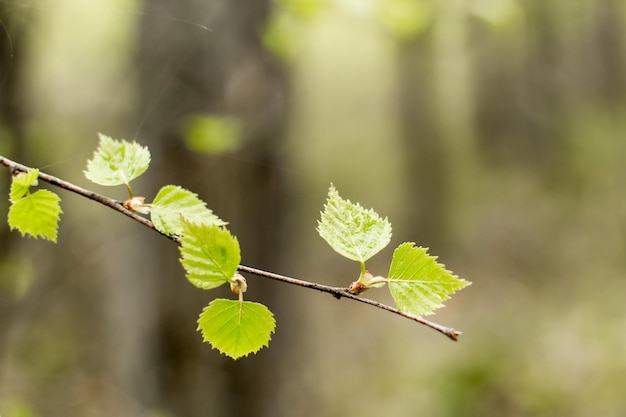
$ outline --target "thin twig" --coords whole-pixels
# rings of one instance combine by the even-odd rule
[[[441,325],[402,311],[382,303],[369,299],[363,298],[352,292],[348,288],[328,286],[277,274],[239,264],[238,271],[295,285],[327,293],[338,299],[346,298],[361,302],[390,312],[417,322],[439,332],[456,341],[461,333],[455,329]],[[107,197],[60,179],[51,175],[39,172],[39,178],[44,181],[97,202],[115,210],[170,239],[180,245],[182,240],[177,236],[164,234],[157,230],[153,223],[144,217],[124,207],[122,202]],[[31,171],[31,168],[15,162],[0,155],[0,163],[11,169],[13,173]]]
[[[374,306],[417,322],[437,331],[456,341],[461,333],[455,329],[441,325],[402,311],[382,303],[367,298],[363,298],[352,292],[348,288],[327,286],[325,285],[302,280],[273,273],[242,265],[239,265],[238,270],[244,272],[304,287],[309,288],[328,293],[339,299],[343,297]]]

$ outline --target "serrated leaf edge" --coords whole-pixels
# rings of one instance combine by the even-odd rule
[[[240,313],[246,304],[251,305],[258,305],[264,308],[269,312],[272,323],[271,329],[267,335],[267,340],[255,350],[251,350],[244,354],[238,356],[234,356],[214,345],[212,341],[206,338],[202,327],[200,323],[203,319],[202,315],[212,306],[215,301],[235,301],[221,298],[216,298],[208,305],[204,307],[197,321],[198,326],[197,329],[202,335],[203,340],[211,345],[211,348],[216,350],[221,354],[229,357],[235,360],[257,353],[262,349],[268,347],[271,340],[271,335],[275,333],[276,325],[276,321],[273,313],[263,304],[255,302],[238,300],[236,304],[232,303],[232,308],[239,307]],[[227,325],[225,322],[217,331]],[[235,326],[230,333],[237,331]]]
[[[236,236],[232,235],[228,229],[224,227],[210,224],[190,222],[183,218],[182,221],[183,227],[183,231],[180,249],[181,256],[180,261],[186,274],[187,279],[195,286],[204,289],[211,289],[216,288],[228,282],[236,272],[236,267],[232,274],[225,270],[221,262],[217,262],[210,252],[206,253],[199,241],[199,237],[195,235],[191,235],[185,232],[184,228],[195,227],[199,228],[216,229],[211,233],[223,232],[227,233],[229,238],[233,240],[237,248],[237,260],[235,264],[239,264],[241,260],[241,256],[239,244]],[[203,275],[190,271],[185,267],[185,263],[192,263],[191,267],[202,269],[206,272]],[[207,259],[217,266],[218,271],[206,271],[205,267]],[[188,244],[198,249],[191,254],[184,251],[188,240]],[[217,283],[209,280],[208,282],[198,277],[205,276],[218,278]]]
[[[447,283],[452,287],[451,291],[442,295],[436,294],[437,300],[427,300],[431,301],[426,308],[421,310],[427,310],[418,315],[422,316],[434,314],[434,311],[445,306],[443,302],[449,300],[454,294],[472,284],[471,282],[460,277],[446,268],[444,264],[437,262],[438,256],[429,254],[428,252],[429,248],[418,246],[413,242],[404,242],[395,249],[390,268],[388,280],[389,287],[392,297],[398,308],[407,313],[414,314],[414,312],[401,308],[396,300],[392,290],[394,283],[413,283],[417,284],[421,291],[425,288],[418,284]],[[405,268],[404,271],[395,278],[391,276],[391,268],[396,251],[405,247],[422,252],[426,257],[424,263],[419,270],[414,273],[417,275],[427,266],[428,261],[432,261],[435,268],[439,268],[443,274],[449,275],[454,280],[450,281],[416,280],[406,279],[399,279],[409,268],[415,260],[414,258]]]
[[[197,194],[180,186],[171,184],[161,187],[151,205],[152,210],[151,214],[153,222],[159,231],[168,235],[181,233],[177,229],[183,229],[182,220],[186,221],[190,223],[202,224],[220,226],[224,226],[228,224],[217,216]],[[202,213],[207,219],[194,217],[193,221],[185,217],[185,212],[188,212],[189,207],[177,210],[171,210],[172,198],[177,192],[185,195],[180,201],[193,202],[194,215]],[[159,212],[165,209],[175,213],[178,212],[180,216],[180,227],[169,227],[176,230],[168,230],[160,227],[162,224],[162,216]],[[162,195],[167,195],[164,200]],[[158,222],[154,217],[159,218]]]
[[[84,174],[87,179],[99,185],[106,186],[115,186],[124,184],[128,187],[131,181],[137,178],[145,173],[149,167],[151,160],[151,156],[148,147],[142,145],[135,141],[130,142],[123,139],[119,140],[98,132],[99,142],[98,146],[91,159],[87,160],[87,169],[83,171]],[[99,181],[97,174],[95,177],[92,172],[93,166],[97,163],[97,159],[103,155],[106,146],[129,147],[136,149],[143,152],[147,153],[147,162],[145,167],[137,170],[132,178],[128,178],[122,170],[111,170],[111,172],[118,175],[113,176],[117,178],[115,183],[108,183],[108,181]]]
[[[58,225],[60,220],[60,216],[63,212],[60,205],[61,198],[55,193],[51,191],[42,189],[33,193],[29,193],[11,204],[8,214],[8,221],[10,230],[18,230],[23,237],[27,235],[31,236],[36,239],[40,237],[56,244],[58,236]],[[40,233],[33,233],[26,228],[23,228],[13,223],[12,219],[15,214],[14,210],[17,208],[19,210],[22,205],[30,200],[39,214],[43,213],[48,215],[53,218],[54,226],[50,234]],[[40,204],[43,202],[36,200],[43,196],[47,196],[51,199],[44,204]]]
[[[321,237],[339,254],[349,259],[359,262],[361,265],[362,273],[365,269],[364,263],[385,248],[390,242],[392,234],[392,227],[387,217],[381,217],[373,208],[367,209],[357,202],[353,203],[350,199],[346,199],[340,196],[335,186],[331,183],[323,209],[320,213],[320,219],[318,219],[318,225],[316,229]],[[338,215],[332,215],[328,212],[338,212],[339,207],[336,205],[334,199],[344,203],[348,206],[354,207],[356,211],[364,212],[369,217],[382,224],[383,230],[388,231],[387,235],[384,240],[384,244],[374,252],[367,256],[363,254],[359,247],[354,240],[354,234],[347,235],[350,240],[352,240],[351,245],[354,248],[357,255],[357,259],[340,252],[331,243],[332,239],[328,239],[332,236],[328,236],[326,232],[322,226],[327,220],[345,229],[345,223],[341,221]]]

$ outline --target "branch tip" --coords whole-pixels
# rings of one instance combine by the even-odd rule
[[[449,329],[449,330],[446,334],[450,339],[454,341],[458,341],[458,337],[463,333],[461,332],[453,329]]]

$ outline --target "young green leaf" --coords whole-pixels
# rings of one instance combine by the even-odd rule
[[[275,330],[276,324],[272,313],[262,304],[246,301],[219,299],[214,299],[201,313],[198,322],[198,328],[201,332],[205,341],[209,342],[213,348],[234,359],[256,352],[262,348],[268,346],[271,335]]]
[[[321,237],[338,253],[350,259],[363,263],[381,250],[389,243],[391,236],[391,226],[387,219],[383,219],[371,209],[365,209],[359,204],[354,204],[347,200],[342,199],[333,185],[331,185],[325,205],[317,229]]]
[[[183,231],[182,218],[193,223],[202,223],[212,225],[222,226],[227,223],[217,217],[211,210],[206,207],[206,203],[198,198],[196,194],[181,187],[172,185],[168,185],[161,188],[151,205],[151,218],[157,230],[169,235],[174,234],[180,235]]]
[[[419,316],[432,314],[434,310],[443,306],[442,302],[448,299],[451,294],[471,284],[471,283],[454,275],[441,264],[436,262],[437,257],[428,255],[426,248],[416,247],[414,243],[402,243],[394,252],[388,278],[388,283],[390,291],[399,310]]]
[[[16,201],[13,202],[9,209],[8,218],[8,222],[11,229],[18,229],[23,236],[28,234],[36,238],[41,237],[56,243],[57,237],[58,224],[62,211],[59,204],[60,200],[59,195],[47,190],[39,190],[32,194],[29,193]]]
[[[35,169],[25,173],[20,173],[14,176],[13,176],[11,185],[10,194],[10,202],[14,203],[25,196],[29,193],[29,188],[35,184],[37,180],[39,172],[37,169]]]
[[[181,255],[181,262],[185,270],[188,280],[194,285],[203,289],[212,289],[228,282],[233,277],[241,260],[240,249],[237,239],[231,235],[227,229],[215,225],[191,223],[183,220],[180,251]]]
[[[87,168],[84,172],[86,177],[93,182],[100,185],[109,186],[128,184],[134,179],[138,177],[148,169],[151,157],[148,148],[142,146],[135,142],[119,141],[102,134],[99,134],[100,141],[99,146],[94,154],[93,158],[88,161]]]

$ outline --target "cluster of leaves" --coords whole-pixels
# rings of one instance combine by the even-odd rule
[[[180,235],[180,246],[181,262],[189,281],[200,289],[212,289],[228,283],[238,300],[215,299],[205,307],[198,320],[198,328],[206,341],[221,352],[235,359],[256,352],[268,344],[275,327],[275,321],[272,314],[264,305],[244,300],[243,295],[247,288],[245,279],[236,272],[241,259],[239,242],[226,228],[226,223],[213,213],[195,193],[175,185],[167,185],[161,188],[151,203],[146,203],[144,197],[134,195],[130,183],[148,170],[151,159],[149,150],[135,142],[119,141],[100,134],[99,146],[84,172],[87,179],[99,185],[108,186],[125,185],[130,196],[123,204],[127,209],[150,216],[155,228],[165,235]],[[37,181],[38,171],[31,172],[14,177],[11,190],[10,227],[35,237],[39,236],[56,242],[60,209],[58,196],[49,190],[41,190],[30,195],[29,189]]]
[[[56,242],[57,238],[58,223],[62,212],[60,205],[60,199],[58,195],[48,190],[39,190],[33,193],[30,192],[30,187],[38,184],[38,170],[34,170],[27,173],[18,173],[14,175],[11,187],[9,200],[11,204],[8,215],[8,221],[10,228],[19,230],[23,236],[28,234],[36,238],[40,236],[45,239]]]
[[[239,242],[226,228],[227,223],[214,214],[195,193],[175,185],[167,185],[161,188],[151,203],[146,203],[144,197],[134,195],[130,183],[148,170],[151,158],[149,150],[135,142],[119,141],[100,134],[99,147],[87,164],[85,175],[90,181],[103,186],[126,186],[130,196],[123,204],[127,209],[149,216],[156,229],[166,235],[177,235],[180,239],[181,263],[191,284],[202,289],[209,290],[228,283],[232,292],[238,296],[237,300],[215,299],[204,308],[198,319],[198,328],[205,340],[222,353],[235,359],[256,352],[268,344],[276,325],[273,315],[264,305],[242,299],[248,287],[245,278],[237,272],[241,259]],[[399,310],[418,316],[430,314],[453,293],[470,284],[448,271],[423,249],[412,243],[403,243],[395,251],[387,277],[374,276],[365,269],[365,262],[389,244],[391,237],[391,224],[372,210],[367,210],[340,197],[332,184],[318,226],[319,235],[338,253],[361,264],[360,278],[349,286],[349,290],[356,295],[372,287],[388,286]],[[37,184],[38,170],[14,176],[10,194],[9,226],[22,233],[56,242],[59,218],[61,213],[60,198],[49,190],[39,190],[31,194],[29,189]]]
[[[387,277],[375,276],[368,272],[365,266],[365,262],[386,247],[391,240],[392,228],[387,218],[382,218],[372,210],[364,209],[360,204],[341,199],[335,187],[331,185],[326,203],[318,225],[318,233],[335,251],[349,259],[360,262],[361,272],[358,280],[352,283],[349,288],[353,293],[358,294],[370,288],[378,288],[387,284],[398,309],[404,312],[418,316],[430,315],[438,308],[455,292],[467,286],[469,282],[454,275],[441,264],[436,262],[437,258],[429,255],[426,248],[416,246],[411,242],[402,243],[395,249]]]

